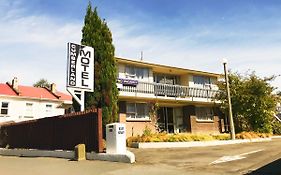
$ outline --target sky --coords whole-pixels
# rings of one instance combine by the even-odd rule
[[[142,52],[144,61],[180,67],[217,73],[223,73],[222,61],[225,57],[228,61],[228,66],[233,72],[248,73],[254,71],[259,77],[278,76],[271,84],[281,90],[281,63],[281,0],[238,0],[234,1],[224,0],[152,0],[109,0],[92,0],[92,6],[96,6],[100,17],[105,19],[112,33],[116,56],[131,59],[139,60]],[[55,82],[59,90],[65,91],[66,77],[66,68],[67,42],[80,43],[84,18],[89,0],[0,0],[0,82],[4,83],[12,80],[13,77],[18,77],[20,85],[31,85],[43,77],[50,82]]]

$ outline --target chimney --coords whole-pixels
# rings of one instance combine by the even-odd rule
[[[56,85],[57,84],[53,83],[51,85],[51,92],[55,94],[56,92]]]
[[[12,81],[12,88],[17,91],[19,90],[18,87],[18,81],[17,77],[14,77]]]

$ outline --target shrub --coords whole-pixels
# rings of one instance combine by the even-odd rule
[[[149,127],[145,126],[145,129],[143,131],[143,136],[151,136],[152,135],[152,131]]]
[[[181,142],[198,141],[202,141],[221,140],[230,140],[230,135],[228,134],[219,134],[215,135],[201,134],[195,134],[185,133],[175,134],[159,133],[155,133],[153,134],[149,132],[141,136],[131,137],[127,138],[127,146],[131,146],[133,142]],[[271,134],[265,133],[246,132],[242,132],[237,134],[236,133],[236,138],[239,139],[247,139],[262,138],[266,138],[271,136]]]
[[[281,122],[277,121],[273,121],[272,126],[274,136],[275,135],[281,135]]]
[[[272,135],[268,133],[264,133],[248,132],[243,132],[236,134],[236,138],[239,139],[248,139],[263,138],[267,138],[271,136]]]

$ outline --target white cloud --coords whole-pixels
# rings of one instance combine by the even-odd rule
[[[25,10],[18,8],[17,4],[11,7],[6,2],[6,6],[3,2],[0,6],[0,10],[7,9],[3,7],[9,6],[10,8],[4,14],[2,10],[0,21],[0,51],[1,49],[0,56],[1,61],[0,68],[0,81],[5,82],[10,80],[15,76],[19,77],[19,80],[21,84],[31,85],[41,78],[45,78],[52,82],[56,82],[60,90],[65,90],[66,62],[66,42],[80,42],[82,24],[76,21],[66,22],[62,22],[54,18],[42,15],[38,16],[26,15],[20,14]]]
[[[139,59],[142,50],[144,53],[144,60],[169,65],[214,72],[219,73],[223,73],[222,58],[227,58],[229,61],[229,66],[233,71],[237,71],[242,73],[249,70],[254,71],[261,77],[281,74],[280,67],[281,54],[279,44],[274,42],[270,43],[271,39],[281,38],[281,34],[277,32],[274,34],[272,33],[263,37],[268,40],[266,43],[256,43],[257,39],[249,42],[241,40],[241,43],[237,42],[239,39],[239,35],[242,39],[245,34],[245,37],[254,38],[263,33],[256,33],[253,31],[251,35],[246,33],[244,34],[238,32],[234,34],[227,34],[227,31],[220,31],[216,32],[200,30],[194,35],[194,31],[175,31],[173,33],[160,31],[157,33],[152,33],[148,31],[146,26],[138,23],[135,24],[131,21],[116,20],[108,22],[111,30],[112,30],[116,51],[116,55],[121,57]],[[227,38],[233,39],[236,43],[232,45],[231,40],[226,43],[224,42],[209,42],[205,44],[198,41],[201,37],[224,38],[218,34],[226,34]],[[281,91],[281,78],[279,77],[271,84],[280,89]],[[136,31],[143,30],[142,34],[134,34],[135,29]]]
[[[129,18],[125,20],[120,18],[116,19],[109,19],[108,24],[113,34],[114,43],[116,48],[116,56],[135,59],[139,59],[142,50],[144,53],[144,60],[164,64],[219,73],[223,72],[221,60],[224,58],[229,58],[229,67],[235,71],[244,72],[250,69],[256,71],[258,75],[263,76],[276,75],[281,74],[280,67],[281,54],[279,44],[273,39],[280,38],[280,32],[274,31],[268,34],[260,32],[247,32],[234,29],[230,31],[221,26],[194,27],[177,29],[174,28],[162,30],[153,30],[145,24]],[[18,75],[20,83],[30,85],[41,78],[45,78],[52,82],[58,83],[58,89],[65,90],[66,62],[66,43],[70,41],[79,43],[81,37],[82,21],[64,21],[48,16],[41,15],[37,16],[29,15],[22,15],[26,11],[22,7],[20,1],[14,1],[18,3],[11,3],[7,1],[0,2],[0,58],[1,62],[0,67],[0,82],[5,82]],[[272,83],[281,89],[281,78],[279,77]],[[265,43],[255,43],[257,36],[263,36],[259,41],[267,40]],[[240,44],[239,39],[242,39]]]

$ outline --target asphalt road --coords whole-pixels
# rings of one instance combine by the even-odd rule
[[[153,175],[165,175],[163,174],[178,175],[182,174],[203,175],[205,174],[210,175],[214,174],[229,175],[227,174],[236,175],[268,175],[272,174],[277,175],[281,175],[281,139],[274,139],[272,142],[248,143],[233,145],[218,146],[195,148],[165,149],[131,149],[131,151],[135,153],[137,162],[133,164],[118,163],[101,161],[83,161],[77,162],[64,159],[48,158],[33,158],[0,156],[0,168],[1,174],[20,174],[24,175],[35,174],[41,175],[50,174],[84,175],[93,174],[118,175],[127,175],[131,174],[140,175],[146,174]]]

